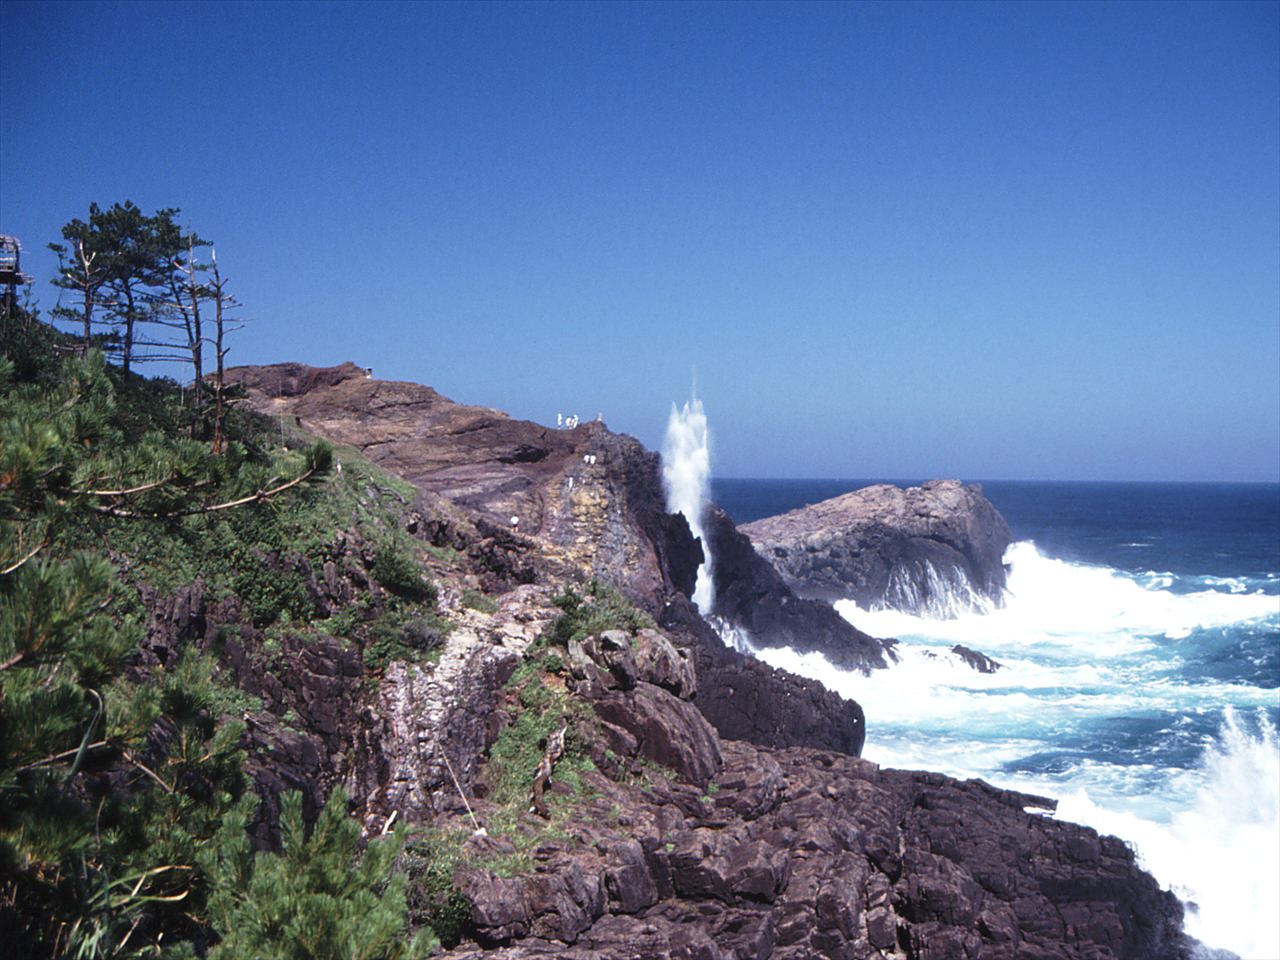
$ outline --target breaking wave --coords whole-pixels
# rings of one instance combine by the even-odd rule
[[[862,704],[868,718],[865,757],[888,766],[929,769],[1059,798],[1059,816],[1120,836],[1134,845],[1145,867],[1188,904],[1187,931],[1213,947],[1233,950],[1245,957],[1280,956],[1280,932],[1272,919],[1280,894],[1280,752],[1275,729],[1280,712],[1280,580],[1135,572],[1044,557],[1030,541],[1012,545],[1004,559],[1011,566],[1005,605],[943,620],[891,610],[864,610],[847,601],[835,604],[840,613],[868,634],[898,638],[896,665],[868,676],[837,669],[818,653],[801,654],[787,648],[760,649],[756,655],[774,665],[811,678]],[[979,650],[1003,665],[995,674],[979,674],[949,650],[957,643]]]
[[[1004,606],[987,612],[963,614],[942,624],[930,623],[930,618],[887,609],[863,610],[851,601],[837,602],[836,609],[866,632],[879,636],[916,635],[973,644],[991,654],[993,649],[1025,650],[1029,646],[1068,646],[1090,656],[1115,654],[1117,641],[1129,652],[1150,647],[1152,638],[1183,639],[1195,631],[1280,614],[1280,599],[1261,584],[1252,585],[1235,578],[1182,578],[1181,589],[1174,591],[1174,575],[1155,572],[1133,575],[1107,567],[1073,563],[1042,555],[1030,540],[1011,545],[1004,558],[1010,569]]]
[[[883,600],[874,605],[874,610],[894,610],[935,619],[955,619],[966,614],[989,612],[1000,605],[975,590],[964,571],[959,566],[950,565],[940,569],[928,559],[911,565],[898,564],[891,570]]]

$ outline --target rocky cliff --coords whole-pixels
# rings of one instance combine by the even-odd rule
[[[462,510],[486,528],[504,531],[508,539],[523,543],[546,577],[596,576],[614,583],[655,615],[675,594],[690,597],[701,552],[682,517],[666,514],[657,457],[631,437],[610,432],[603,423],[589,422],[566,431],[515,419],[493,409],[456,404],[426,386],[369,379],[364,369],[349,363],[335,368],[312,368],[296,364],[233,368],[226,376],[247,390],[250,403],[258,410],[330,440],[356,448],[380,466]],[[799,599],[767,563],[761,562],[727,516],[716,509],[708,525],[716,567],[717,613],[748,631],[756,644],[822,651],[842,666],[865,670],[885,665],[883,644],[850,626],[826,604]]]
[[[164,663],[189,642],[216,650],[243,690],[260,698],[263,709],[246,711],[254,777],[265,795],[300,787],[314,804],[341,783],[371,835],[400,820],[416,823],[421,841],[405,853],[414,919],[442,933],[451,957],[700,958],[707,960],[831,957],[1186,958],[1179,903],[1140,870],[1124,843],[1044,815],[1052,802],[932,774],[882,770],[859,759],[867,724],[858,705],[725,647],[688,599],[701,552],[682,519],[664,514],[654,455],[596,423],[560,432],[451,402],[427,388],[374,381],[353,365],[322,370],[286,365],[233,371],[255,407],[282,421],[350,445],[418,487],[418,499],[398,504],[395,515],[438,587],[437,612],[451,627],[442,637],[407,621],[398,628],[398,649],[433,653],[374,661],[337,639],[299,642],[287,624],[263,631],[246,620],[235,597],[208,597],[199,585],[146,600],[152,615],[144,658]],[[709,521],[723,613],[752,632],[868,668],[884,660],[884,645],[850,628],[823,604],[798,598],[721,512]],[[317,615],[340,616],[357,588],[370,609],[381,604],[375,550],[348,531],[329,544],[321,572],[287,554],[263,558],[267,569],[297,567]],[[529,811],[527,798],[535,761],[557,728],[568,744],[548,788],[547,818]],[[582,584],[592,577],[618,584],[646,612],[626,613],[624,626],[600,624],[617,601]],[[268,802],[257,828],[260,842],[270,843],[273,815]],[[475,608],[477,588],[494,599]]]
[[[797,595],[832,602],[847,598],[865,609],[889,608],[941,617],[1000,605],[1007,580],[1002,558],[1013,537],[1005,521],[977,484],[966,486],[955,480],[937,480],[905,489],[886,484],[872,486],[790,512],[744,525],[741,529]]]

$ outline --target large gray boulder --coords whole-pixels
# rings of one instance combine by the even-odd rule
[[[828,601],[853,600],[866,609],[896,609],[939,617],[1000,605],[1007,584],[1003,556],[1013,537],[1006,522],[976,484],[967,486],[955,480],[935,480],[906,490],[886,483],[872,486],[774,517],[759,520],[739,528],[798,596]]]

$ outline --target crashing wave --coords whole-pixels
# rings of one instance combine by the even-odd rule
[[[706,622],[711,626],[725,646],[736,651],[741,654],[755,655],[757,651],[751,640],[749,632],[744,628],[733,623],[718,614],[705,617]]]
[[[692,599],[699,611],[707,616],[714,607],[713,559],[703,523],[709,502],[711,470],[710,449],[710,434],[703,405],[696,397],[679,408],[673,403],[664,440],[662,456],[662,473],[668,512],[684,514],[693,536],[701,541],[704,561],[698,568]]]
[[[1003,605],[1002,599],[998,601],[979,593],[959,566],[952,565],[940,570],[929,559],[908,564],[898,564],[892,569],[883,598],[872,606],[873,610],[892,610],[938,620],[956,619],[964,615],[989,613]]]

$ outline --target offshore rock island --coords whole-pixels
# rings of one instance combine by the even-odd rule
[[[278,657],[234,597],[211,603],[196,584],[168,595],[150,592],[147,650],[160,659],[186,645],[215,646],[242,688],[260,696],[265,707],[249,726],[252,772],[264,796],[300,787],[313,804],[342,784],[370,836],[398,818],[434,837],[432,883],[411,878],[410,913],[442,936],[448,957],[699,958],[1133,958],[1190,956],[1180,903],[1140,869],[1124,842],[1043,815],[1055,802],[929,773],[884,770],[859,758],[868,719],[857,704],[728,648],[689,600],[702,551],[682,516],[665,513],[656,454],[596,422],[555,430],[448,400],[427,387],[374,380],[353,364],[321,369],[288,364],[228,371],[283,435],[300,430],[333,441],[351,473],[362,456],[413,486],[389,497],[375,480],[361,480],[364,495],[393,510],[439,590],[439,611],[452,625],[443,637],[406,623],[402,642],[432,649],[434,659],[406,655],[376,667],[340,639],[284,640],[287,656]],[[846,575],[771,566],[727,515],[713,507],[707,520],[716,580],[716,615],[760,643],[819,650],[840,664],[871,671],[892,660],[892,644],[857,632],[820,599],[842,592]],[[363,590],[381,595],[368,543],[352,528],[336,537],[327,563],[303,575],[313,604],[333,616]],[[561,729],[567,746],[547,789],[549,819],[525,811],[535,764],[512,759],[513,740],[532,739],[517,756],[537,759]],[[1006,526],[980,513],[970,580],[994,595]],[[950,523],[936,503],[973,502],[974,492],[942,484],[905,497],[923,524]],[[926,547],[893,555],[943,566],[952,556]],[[259,842],[274,842],[271,802],[259,818]],[[964,551],[921,528],[908,538]],[[860,581],[882,590],[894,574],[880,569]],[[284,569],[298,562],[286,553],[265,560]]]
[[[781,515],[744,525],[742,530],[797,594],[829,601],[852,600],[865,609],[889,608],[941,617],[1000,605],[1006,584],[1003,556],[1013,539],[1007,523],[977,485],[966,486],[954,480],[935,480],[906,490],[882,483]]]

